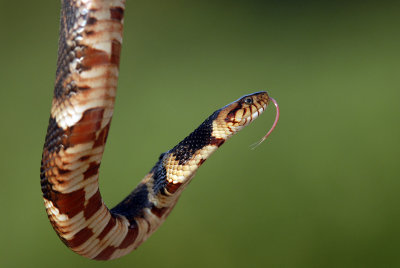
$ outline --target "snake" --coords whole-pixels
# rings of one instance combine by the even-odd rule
[[[56,76],[50,116],[42,156],[40,174],[42,194],[47,215],[53,228],[66,246],[80,255],[95,260],[106,260],[115,259],[125,255],[135,249],[149,237],[164,221],[174,207],[181,194],[205,160],[232,136],[259,116],[271,102],[275,103],[277,115],[273,126],[261,141],[269,135],[277,123],[279,112],[277,102],[264,91],[249,94],[215,111],[191,133],[174,147],[160,155],[155,165],[130,194],[113,208],[109,209],[102,200],[98,185],[99,170],[112,118],[116,94],[122,40],[125,0],[62,0]]]

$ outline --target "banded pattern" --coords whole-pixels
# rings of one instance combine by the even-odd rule
[[[139,184],[135,190],[110,211],[103,202],[98,187],[99,168],[113,112],[118,75],[118,70],[122,39],[124,0],[62,0],[61,24],[56,79],[50,119],[42,156],[41,171],[41,184],[46,211],[53,227],[63,242],[76,253],[89,258],[99,260],[115,259],[128,253],[137,247],[151,235],[166,218],[176,203],[181,193],[202,163],[231,136],[247,125],[265,110],[270,100],[266,92],[259,92],[244,97],[216,111],[180,143],[170,150],[160,155],[158,162]]]

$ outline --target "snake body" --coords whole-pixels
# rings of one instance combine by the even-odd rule
[[[144,241],[161,225],[173,208],[186,185],[190,182],[199,166],[231,136],[247,125],[266,109],[270,99],[266,92],[259,92],[245,96],[216,111],[189,135],[172,149],[160,155],[159,159],[155,165],[134,190],[121,202],[110,210],[103,202],[99,190],[98,183],[99,169],[113,112],[117,83],[122,37],[124,8],[125,0],[62,0],[61,23],[55,87],[49,123],[42,156],[41,169],[41,186],[47,214],[54,229],[65,244],[76,253],[89,258],[99,260],[115,259],[124,255],[136,248]]]

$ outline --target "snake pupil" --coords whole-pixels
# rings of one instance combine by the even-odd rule
[[[249,97],[245,99],[244,98],[244,103],[249,104],[249,105],[253,103],[253,99]]]

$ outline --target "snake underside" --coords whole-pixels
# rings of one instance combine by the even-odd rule
[[[46,211],[53,227],[63,242],[75,252],[86,257],[99,260],[115,259],[128,253],[137,247],[151,235],[167,217],[177,201],[182,191],[194,175],[199,166],[219,147],[231,136],[248,124],[264,111],[269,101],[268,93],[260,92],[245,96],[216,111],[188,136],[172,149],[160,155],[159,159],[155,165],[134,190],[121,202],[110,211],[103,202],[98,187],[99,168],[112,117],[116,92],[122,36],[125,0],[62,0],[60,35],[55,87],[49,123],[42,156],[41,173],[41,184]]]

